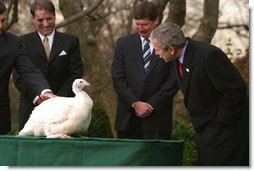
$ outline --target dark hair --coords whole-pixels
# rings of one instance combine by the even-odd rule
[[[35,11],[38,10],[46,10],[54,14],[55,16],[55,8],[53,3],[49,0],[35,0],[34,4],[33,2],[30,8],[30,12],[33,16],[35,15]]]
[[[145,1],[146,2],[142,2],[138,4],[138,5],[134,7],[134,19],[143,19],[148,18],[150,20],[154,21],[159,16],[157,7],[154,3]]]
[[[0,1],[0,14],[4,14],[2,13],[6,12],[6,7],[4,3]]]

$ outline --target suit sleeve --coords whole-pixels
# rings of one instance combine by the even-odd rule
[[[173,62],[172,61],[170,67],[170,72],[168,77],[167,79],[161,87],[159,91],[158,91],[149,98],[147,102],[153,106],[155,109],[157,105],[163,102],[168,101],[172,99],[179,89],[176,77],[174,65],[173,67]]]
[[[119,97],[123,100],[126,105],[131,107],[132,104],[138,99],[134,94],[128,85],[127,81],[126,80],[126,75],[124,57],[124,48],[121,39],[118,39],[117,41],[115,55],[114,53],[114,57],[111,68],[111,72],[113,81],[113,86],[115,91]]]
[[[40,95],[43,90],[46,89],[50,89],[48,83],[42,74],[39,69],[37,69],[29,59],[26,54],[23,48],[21,43],[20,43],[18,52],[14,68],[16,69],[13,71],[14,75],[14,81],[16,86],[18,90],[22,92],[22,93],[29,94],[30,99],[32,100],[34,99],[36,95]],[[28,85],[28,87],[26,86],[24,85]]]
[[[244,105],[245,100],[247,93],[247,88],[245,83],[241,76],[237,70],[224,53],[220,50],[214,50],[208,57],[206,63],[206,71],[210,80],[217,90],[221,93],[222,97],[219,108],[217,114],[217,119],[225,124],[233,124],[237,120],[238,116]]]
[[[15,86],[20,93],[24,96],[28,98],[29,100],[33,101],[33,100],[38,94],[35,90],[31,88],[27,82],[23,80],[21,74],[19,74],[19,72],[14,68],[12,73],[13,79],[13,83],[14,81]]]
[[[68,52],[70,55],[69,72],[68,77],[64,83],[59,89],[56,93],[57,95],[62,96],[70,96],[70,94],[74,95],[71,88],[74,80],[83,76],[83,64],[82,62],[80,48],[79,39],[75,37],[72,44],[71,43],[71,48],[70,52]]]

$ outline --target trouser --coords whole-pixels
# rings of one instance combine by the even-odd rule
[[[140,133],[134,132],[127,132],[117,131],[117,138],[126,139],[161,139],[168,140],[170,139],[170,135],[169,131],[168,133],[161,133],[145,132]]]

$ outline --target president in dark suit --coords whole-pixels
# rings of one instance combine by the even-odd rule
[[[199,164],[207,166],[244,166],[249,165],[249,106],[246,84],[237,70],[222,50],[210,44],[202,42],[196,41],[190,38],[186,38],[178,25],[171,23],[164,23],[155,29],[152,33],[152,40],[156,53],[160,55],[166,62],[174,61],[177,78],[181,91],[183,92],[185,105],[192,119],[192,123],[196,133],[196,140]]]
[[[42,94],[49,97],[46,98],[53,97],[53,94],[47,92],[47,91],[51,92],[49,89],[49,85],[39,70],[35,68],[31,61],[27,57],[22,46],[19,38],[15,35],[4,30],[4,25],[6,18],[6,8],[4,4],[0,1],[0,50],[1,48],[0,57],[0,81],[1,79],[0,86],[0,134],[7,134],[11,129],[10,105],[9,88],[9,81],[12,70],[15,68],[17,72],[18,72],[31,88],[37,96]]]
[[[175,74],[171,63],[166,63],[155,54],[150,41],[149,38],[151,31],[158,25],[159,21],[158,12],[156,6],[150,2],[142,2],[135,7],[134,12],[134,19],[137,33],[132,34],[118,39],[116,47],[115,54],[112,65],[112,71],[113,85],[118,97],[118,101],[115,125],[118,138],[141,139],[170,139],[170,135],[172,130],[172,106],[173,98],[178,89]]]
[[[79,39],[75,36],[66,33],[62,33],[55,30],[55,9],[53,3],[49,0],[37,0],[31,5],[30,9],[32,16],[32,21],[37,31],[30,33],[21,36],[22,43],[30,59],[37,68],[40,69],[43,74],[47,80],[53,93],[59,96],[63,96],[68,97],[74,96],[74,93],[72,91],[72,85],[73,81],[77,78],[81,78],[83,73],[83,67],[81,58],[80,54]],[[36,97],[36,93],[30,90],[30,86],[28,86],[19,73],[14,71],[13,74],[14,82],[17,88],[21,93],[20,97],[19,114],[19,129],[22,129],[33,109],[34,105],[31,101]]]

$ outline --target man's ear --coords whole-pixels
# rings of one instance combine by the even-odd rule
[[[161,23],[159,23],[160,19],[158,15],[155,20],[156,27],[157,26]]]
[[[170,52],[171,55],[175,55],[175,53],[176,53],[174,48],[171,46],[170,46],[167,51]]]

